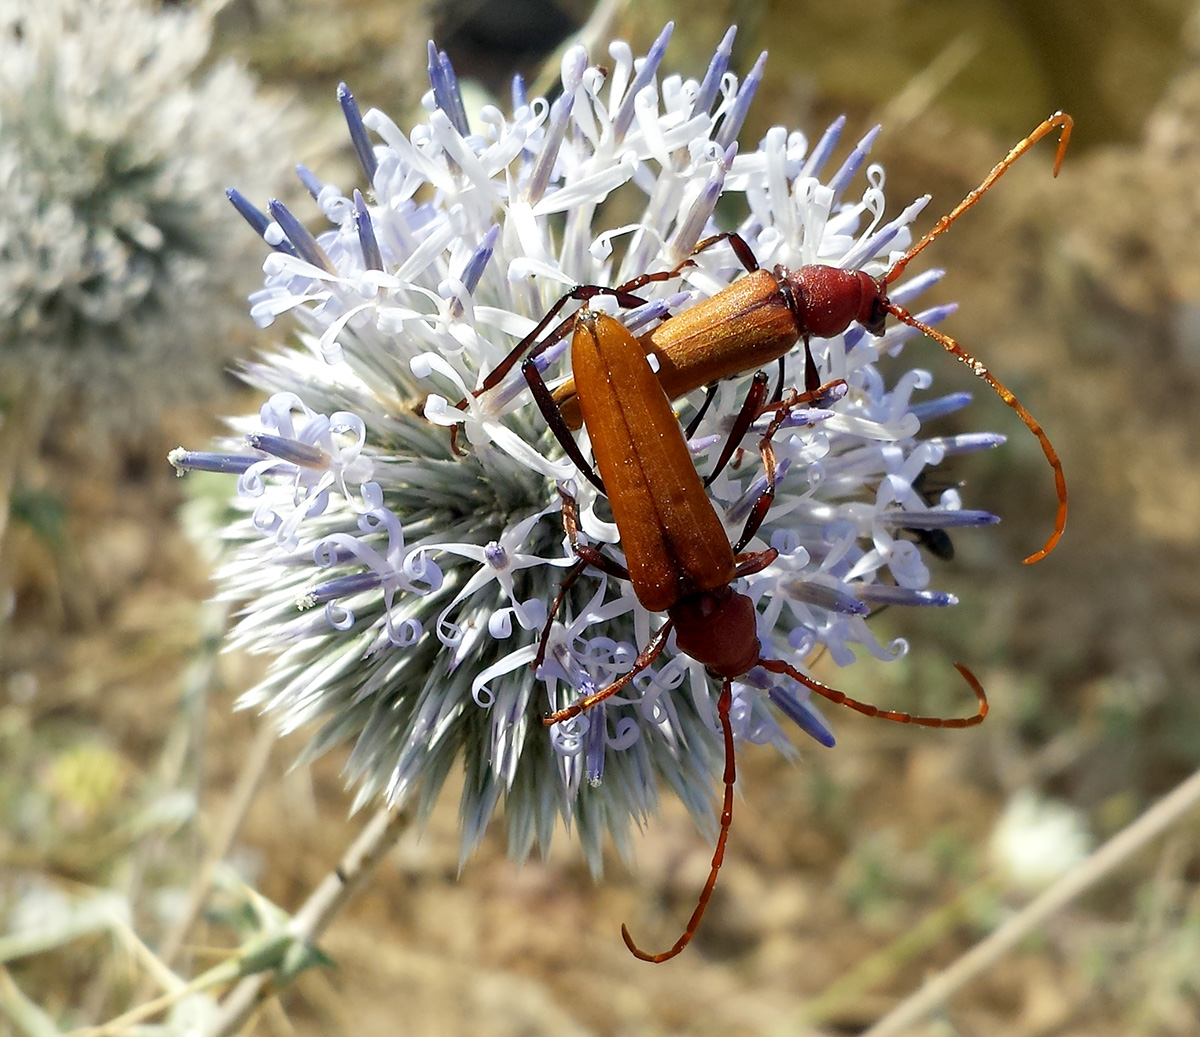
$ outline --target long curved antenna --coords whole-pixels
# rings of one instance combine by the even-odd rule
[[[1062,464],[1044,429],[1007,388],[993,376],[985,365],[963,349],[955,340],[915,318],[904,308],[888,301],[883,304],[884,309],[902,322],[918,330],[935,341],[968,367],[973,373],[988,383],[1002,400],[1015,411],[1037,439],[1054,473],[1058,503],[1054,530],[1041,549],[1024,559],[1024,564],[1032,564],[1045,558],[1056,546],[1065,529],[1068,509],[1068,494]]]
[[[914,715],[899,711],[883,710],[873,705],[851,698],[844,693],[807,676],[782,660],[760,658],[756,664],[772,672],[791,677],[834,703],[844,705],[865,715],[895,722],[930,727],[959,728],[974,726],[982,722],[989,709],[985,690],[972,671],[962,664],[954,663],[955,667],[971,687],[978,699],[978,711],[971,717],[948,718]]]
[[[968,194],[951,212],[941,218],[925,236],[892,265],[883,278],[884,284],[890,284],[900,277],[908,263],[944,232],[965,212],[977,202],[1021,155],[1057,127],[1062,127],[1053,168],[1053,176],[1058,175],[1070,137],[1073,126],[1072,116],[1060,111],[1047,118],[1030,134],[1015,145],[1004,159],[996,165],[979,186]]]
[[[624,942],[633,955],[641,960],[654,963],[661,963],[678,955],[691,941],[698,928],[714,889],[719,871],[722,865],[726,844],[732,821],[734,785],[736,778],[734,744],[730,715],[732,694],[730,680],[725,679],[718,703],[718,712],[724,738],[725,764],[723,779],[725,789],[719,836],[712,860],[709,876],[701,892],[696,906],[683,933],[669,950],[658,954],[650,954],[641,950],[634,942],[626,925],[622,924],[621,931]]]

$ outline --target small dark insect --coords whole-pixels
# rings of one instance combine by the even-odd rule
[[[915,542],[933,556],[945,561],[952,561],[955,556],[954,544],[949,534],[942,528],[901,527],[912,536]],[[913,488],[930,506],[934,505],[941,492],[946,486],[934,488],[929,486],[928,469],[923,469],[912,482]]]

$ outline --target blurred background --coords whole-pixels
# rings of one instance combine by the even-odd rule
[[[673,939],[707,873],[711,849],[672,799],[639,840],[634,871],[614,857],[599,884],[565,839],[544,862],[510,865],[499,825],[459,874],[455,779],[423,835],[412,831],[321,943],[337,967],[306,972],[252,1027],[261,1034],[856,1034],[1200,765],[1200,422],[1200,11],[1191,0],[862,0],[619,4],[603,39],[624,38],[641,55],[669,18],[677,25],[664,67],[697,77],[728,24],[740,25],[733,65],[743,75],[763,48],[772,56],[742,141],[780,123],[815,135],[845,112],[848,140],[883,122],[872,159],[884,163],[890,212],[931,191],[922,231],[1051,111],[1070,111],[1077,126],[1059,179],[1049,177],[1053,146],[1044,142],[925,256],[948,271],[935,300],[961,304],[946,328],[1008,384],[1044,425],[1064,460],[1073,510],[1062,546],[1041,565],[1021,566],[1052,526],[1054,484],[1036,443],[1002,404],[932,343],[913,340],[902,359],[932,370],[939,388],[973,390],[970,426],[1009,433],[1006,448],[955,462],[967,501],[1002,515],[1000,530],[956,532],[954,563],[933,561],[936,585],[961,597],[956,609],[879,617],[880,635],[908,637],[910,658],[890,667],[859,663],[842,684],[865,700],[924,711],[951,708],[961,694],[951,662],[971,665],[992,696],[988,722],[967,732],[911,730],[829,710],[840,743],[832,752],[803,743],[799,765],[751,746],[739,752],[739,804],[721,882],[693,948],[671,965],[650,968],[630,958],[617,934],[622,920],[651,944]],[[514,70],[533,80],[553,50],[593,12],[585,0],[419,3],[408,0],[231,0],[162,83],[193,91],[159,157],[103,170],[85,195],[105,198],[114,228],[154,170],[187,159],[153,194],[157,205],[185,190],[211,192],[216,208],[173,223],[176,267],[72,279],[68,257],[30,266],[69,231],[19,200],[35,194],[11,162],[0,161],[0,274],[44,292],[32,312],[0,295],[0,486],[6,502],[0,525],[0,839],[5,929],[43,916],[56,937],[33,949],[0,936],[0,1028],[35,1033],[31,1003],[62,1029],[106,1020],[153,992],[138,945],[120,925],[80,922],[79,905],[112,897],[152,946],[162,939],[239,795],[254,796],[229,858],[268,900],[293,911],[357,832],[335,751],[312,767],[291,768],[304,737],[273,743],[231,703],[260,674],[264,661],[218,653],[224,611],[209,602],[208,557],[184,535],[190,509],[211,507],[203,480],[176,481],[164,457],[179,442],[198,448],[223,431],[219,417],[258,406],[225,368],[286,333],[258,337],[244,310],[265,250],[220,195],[225,186],[288,198],[287,169],[303,160],[333,183],[356,180],[335,93],[338,80],[409,127],[425,90],[426,39],[447,50],[460,76],[505,100]],[[914,1035],[1196,1035],[1200,1026],[1200,818],[1182,823],[965,989]],[[0,111],[0,148],[78,173],[88,160],[68,152],[75,120],[18,97],[10,77]],[[181,975],[212,965],[238,934],[223,881],[177,953]],[[107,126],[137,106],[91,95],[85,81],[74,109]],[[190,350],[186,364],[162,351],[165,327]],[[174,39],[199,12],[167,5]],[[271,755],[259,784],[247,763]]]

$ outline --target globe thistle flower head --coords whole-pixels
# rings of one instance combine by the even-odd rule
[[[766,56],[741,80],[728,69],[732,29],[699,82],[661,71],[670,25],[644,58],[614,42],[603,72],[577,47],[565,54],[557,99],[530,98],[517,80],[511,113],[489,106],[467,115],[448,59],[431,46],[427,119],[407,134],[378,109],[362,113],[348,89],[338,93],[365,179],[350,191],[300,173],[330,227],[314,235],[278,202],[263,208],[234,190],[229,197],[271,249],[250,312],[261,326],[291,312],[302,328],[298,350],[276,352],[247,367],[246,378],[271,396],[259,416],[238,420],[224,451],[172,454],[176,467],[238,473],[242,517],[221,532],[231,553],[219,576],[223,596],[246,603],[231,643],[276,655],[267,676],[241,703],[270,712],[284,729],[317,724],[310,754],[351,742],[347,773],[360,804],[378,795],[429,809],[456,759],[466,771],[461,806],[464,858],[503,801],[512,855],[547,846],[559,821],[577,833],[594,870],[607,832],[624,854],[631,829],[653,814],[661,785],[680,797],[704,829],[716,830],[710,793],[722,759],[714,680],[672,645],[617,695],[573,720],[547,729],[540,719],[625,674],[663,620],[642,608],[628,582],[586,571],[568,588],[552,623],[546,621],[573,556],[561,523],[560,487],[577,497],[583,536],[619,557],[621,539],[602,498],[564,456],[516,370],[478,394],[485,378],[575,284],[614,285],[644,272],[674,268],[715,232],[717,200],[744,213],[736,228],[763,265],[820,262],[878,273],[905,244],[924,199],[885,219],[883,170],[867,163],[873,129],[835,165],[844,119],[812,143],[802,133],[771,129],[756,149],[738,149],[737,138]],[[996,446],[997,435],[922,436],[922,422],[966,406],[968,395],[932,396],[930,374],[912,369],[889,385],[876,363],[915,333],[901,325],[874,339],[858,327],[812,346],[821,380],[845,382],[816,407],[795,411],[776,436],[777,498],[749,549],[778,551],[773,563],[736,584],[754,602],[764,654],[801,662],[818,652],[847,667],[861,650],[888,661],[905,653],[903,642],[879,643],[866,621],[881,606],[949,607],[955,598],[933,589],[915,532],[994,522],[994,515],[965,508],[953,488],[930,500],[920,479],[949,455]],[[787,732],[796,725],[827,746],[834,737],[802,687],[757,667],[734,683],[731,723],[737,739],[796,753]],[[621,311],[603,296],[590,301],[640,331],[724,288],[744,271],[735,253],[724,244],[699,252],[678,277],[639,288],[640,305]],[[713,481],[708,492],[730,532],[741,528],[767,480],[748,455]],[[746,390],[746,379],[726,381],[688,441],[698,466],[715,461]],[[565,375],[566,337],[535,361],[550,383]],[[893,287],[892,299],[906,303],[938,279],[936,270]],[[803,353],[786,358],[786,383],[804,385]],[[686,423],[702,403],[699,393],[678,403]],[[951,312],[944,306],[921,314],[934,324]],[[453,428],[466,456],[450,450]]]
[[[135,0],[51,0],[37,4],[0,0],[0,193],[6,217],[0,227],[0,365],[34,372],[48,390],[83,395],[86,415],[98,429],[112,430],[153,420],[162,405],[216,387],[230,353],[228,336],[213,333],[214,300],[228,290],[245,250],[229,236],[218,190],[231,171],[263,184],[272,182],[262,156],[276,152],[286,136],[277,106],[256,100],[251,78],[228,62],[200,72],[209,50],[211,15],[179,7],[156,11]],[[238,120],[226,116],[236,106]]]

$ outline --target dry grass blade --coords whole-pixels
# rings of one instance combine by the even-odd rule
[[[1168,829],[1200,803],[1200,771],[1198,771],[1096,850],[1088,859],[1053,885],[976,946],[902,1002],[864,1033],[861,1037],[890,1037],[902,1033],[991,966],[1022,939]]]

